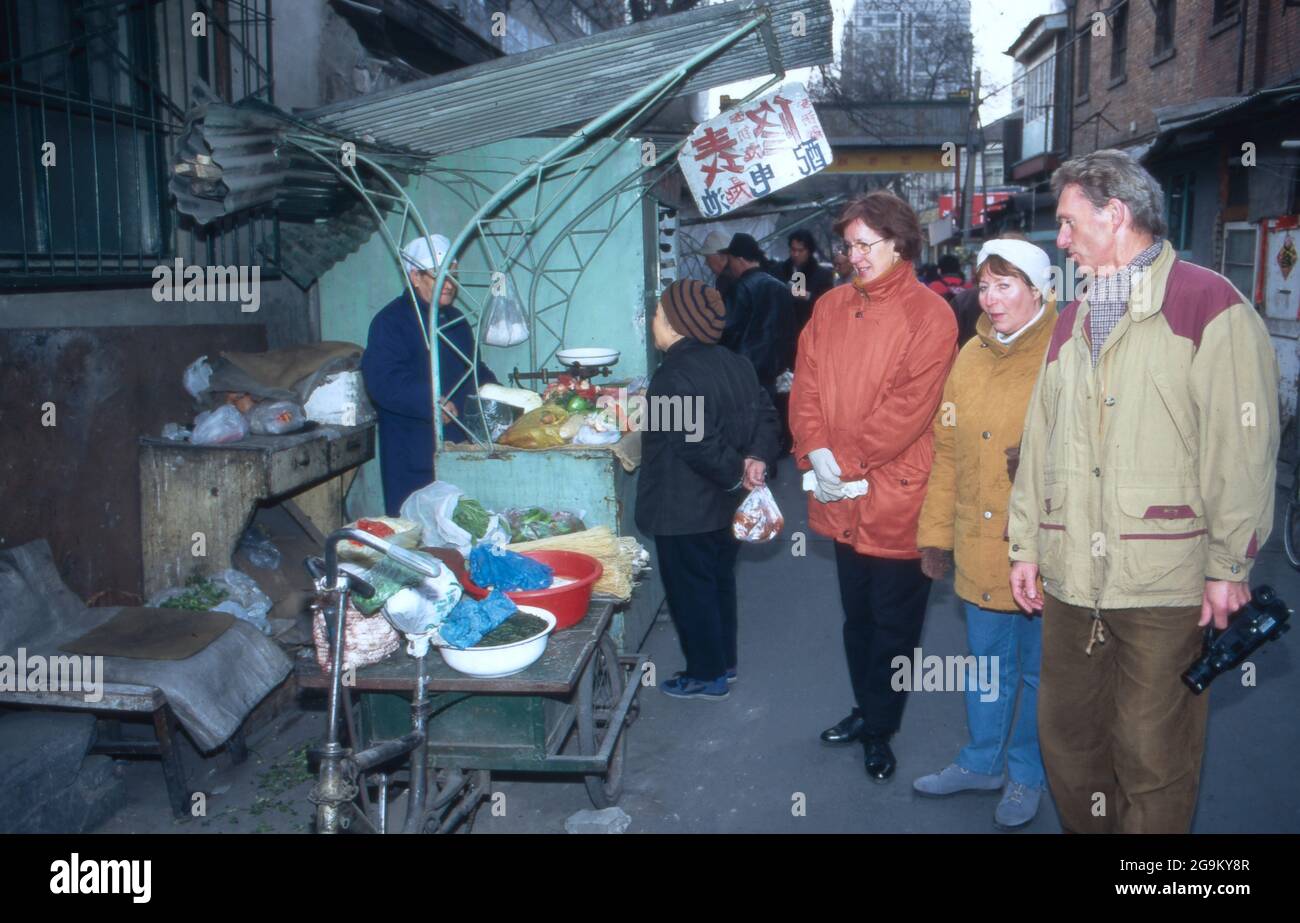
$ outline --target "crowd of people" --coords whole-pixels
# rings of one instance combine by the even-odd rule
[[[948,766],[913,780],[918,794],[939,797],[971,791],[1001,791],[993,821],[1008,830],[1030,823],[1049,787],[1063,828],[1071,832],[1187,832],[1196,805],[1208,703],[1179,680],[1198,654],[1206,625],[1222,628],[1250,600],[1250,570],[1272,527],[1279,370],[1266,328],[1252,304],[1221,275],[1180,259],[1166,239],[1160,185],[1125,152],[1104,149],[1064,163],[1052,177],[1059,230],[1055,244],[1086,282],[1082,292],[1056,292],[1046,251],[1012,234],[984,242],[970,284],[953,261],[917,268],[922,233],[914,210],[886,191],[852,201],[833,226],[840,245],[826,268],[811,234],[789,236],[790,259],[774,264],[749,235],[709,236],[703,250],[716,284],[684,279],[666,288],[653,319],[654,341],[663,354],[650,393],[705,397],[705,438],[690,442],[677,432],[645,432],[637,502],[637,525],[655,538],[660,570],[687,667],[660,688],[675,697],[718,701],[737,678],[736,546],[727,527],[744,491],[766,483],[786,445],[807,482],[809,528],[834,542],[847,668],[854,701],[849,714],[820,735],[826,745],[862,744],[867,776],[888,783],[897,767],[890,740],[900,730],[907,693],[891,682],[898,657],[909,659],[919,645],[931,584],[951,571],[964,610],[970,654],[998,670],[997,697],[966,686],[969,737]],[[794,370],[783,424],[778,378]]]

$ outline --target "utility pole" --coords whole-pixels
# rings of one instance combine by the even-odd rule
[[[960,221],[958,232],[959,241],[964,245],[968,226],[973,229],[974,221],[973,211],[974,205],[974,182],[976,159],[976,130],[980,100],[981,82],[981,71],[976,68],[974,76],[974,85],[970,115],[968,123],[966,177],[962,193],[959,213]]]

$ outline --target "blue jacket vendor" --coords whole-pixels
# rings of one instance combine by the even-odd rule
[[[361,368],[365,384],[378,415],[380,464],[386,514],[395,517],[408,495],[432,482],[434,445],[433,420],[434,407],[429,348],[406,290],[380,310],[371,323]],[[475,356],[475,331],[469,320],[452,305],[458,288],[449,272],[440,294],[438,317],[441,420],[445,440],[464,441],[463,431],[451,419],[462,414],[466,401],[477,391],[473,375],[465,376],[471,367],[456,351],[473,360]],[[434,335],[429,325],[431,300],[438,270],[451,245],[447,237],[435,234],[410,241],[403,249],[402,256],[426,331]],[[479,385],[498,381],[481,361],[477,371]]]

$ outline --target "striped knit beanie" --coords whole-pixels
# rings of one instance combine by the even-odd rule
[[[722,297],[716,289],[694,279],[685,279],[672,282],[664,291],[661,298],[667,320],[676,331],[684,336],[709,344],[716,344],[720,339],[724,329],[726,309]]]

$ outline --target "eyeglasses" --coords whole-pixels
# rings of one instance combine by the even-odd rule
[[[876,245],[883,243],[888,239],[881,239],[871,242],[859,241],[851,242],[845,242],[839,245],[837,249],[840,254],[846,256],[850,256],[854,250],[864,256],[869,255],[871,248]]]

